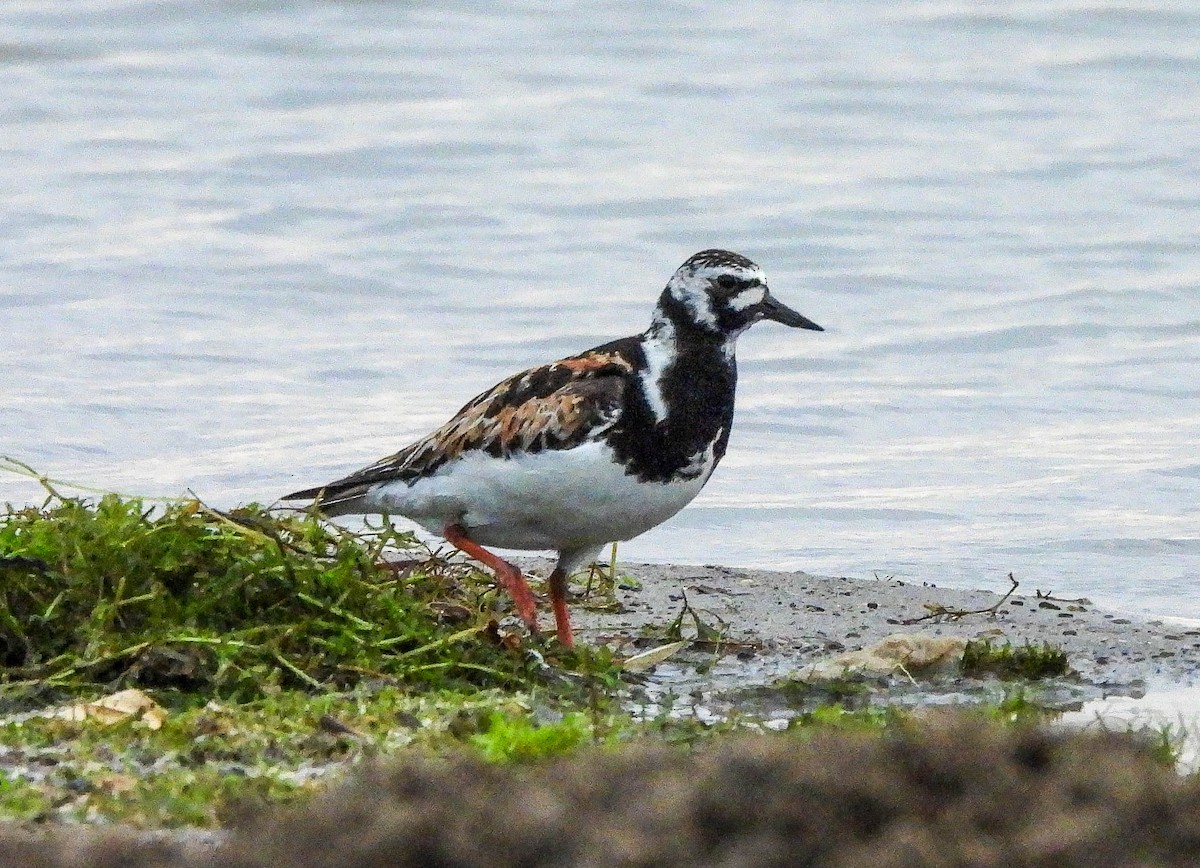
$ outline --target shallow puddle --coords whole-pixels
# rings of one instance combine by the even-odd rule
[[[1177,741],[1180,753],[1178,763],[1182,772],[1200,772],[1200,686],[1165,686],[1159,689],[1148,690],[1141,696],[1111,696],[1086,702],[1077,710],[1064,712],[1059,721],[1064,725],[1082,728],[1100,728],[1117,731],[1168,727],[1170,733]]]
[[[1131,730],[1165,731],[1177,746],[1181,773],[1200,772],[1200,686],[1163,686],[1146,689],[1134,683],[1125,688],[1133,695],[1114,695],[1113,685],[1101,686],[1068,678],[1026,683],[944,676],[917,680],[894,677],[868,679],[852,690],[841,684],[807,686],[793,679],[804,654],[758,654],[744,659],[685,651],[649,671],[642,683],[630,691],[625,704],[632,713],[645,719],[664,714],[672,718],[690,718],[709,726],[735,719],[758,722],[766,729],[785,729],[792,719],[823,704],[836,703],[849,710],[888,706],[910,709],[999,704],[1018,693],[1033,704],[1058,714],[1057,724],[1074,729],[1101,728],[1116,732]]]
[[[834,703],[852,711],[889,706],[911,710],[934,707],[998,705],[1019,694],[1031,704],[1050,711],[1077,714],[1105,696],[1101,687],[1069,678],[1057,678],[1021,683],[990,678],[969,678],[944,673],[915,679],[899,673],[883,676],[806,683],[796,676],[813,660],[801,651],[786,653],[762,653],[740,658],[734,655],[718,656],[687,650],[647,672],[641,683],[629,690],[624,705],[636,718],[649,719],[662,714],[675,719],[690,718],[710,726],[731,719],[760,722],[765,728],[784,729],[794,717]]]

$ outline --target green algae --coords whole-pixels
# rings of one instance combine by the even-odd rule
[[[987,640],[971,640],[964,649],[961,667],[962,675],[969,677],[990,675],[1004,679],[1017,679],[1031,681],[1068,675],[1070,671],[1068,656],[1061,648],[1045,643],[1038,645],[1034,644],[1014,645],[1007,643],[994,644]]]
[[[517,687],[537,680],[545,662],[497,626],[495,607],[500,604],[488,575],[435,558],[388,522],[354,534],[309,514],[277,514],[253,504],[224,514],[193,500],[150,506],[140,499],[107,494],[95,501],[53,496],[44,506],[10,510],[0,517],[0,556],[4,580],[0,591],[0,696],[53,688],[73,692],[91,686],[134,686],[249,700],[273,689],[341,690],[368,678],[417,686]],[[578,655],[555,646],[545,651],[569,670]],[[381,558],[407,557],[400,568],[380,567]]]

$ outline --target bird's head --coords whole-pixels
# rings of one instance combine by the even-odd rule
[[[732,340],[756,322],[767,319],[793,327],[822,331],[822,327],[772,297],[769,290],[765,274],[759,265],[742,256],[725,250],[709,249],[695,254],[685,261],[670,279],[659,303],[659,316],[667,315],[676,327],[682,324]]]

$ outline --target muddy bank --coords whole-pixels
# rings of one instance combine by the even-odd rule
[[[412,760],[367,773],[303,809],[250,821],[235,831],[227,844],[205,852],[175,844],[59,831],[40,841],[0,829],[0,851],[8,864],[45,868],[64,866],[177,866],[181,868],[302,866],[705,865],[746,866],[795,865],[1191,865],[1200,849],[1200,782],[1175,776],[1126,737],[1058,734],[959,720],[900,730],[882,738],[827,732],[807,741],[781,737],[736,740],[693,753],[644,743],[523,768],[500,767],[464,760],[441,763]]]
[[[1200,672],[1200,625],[1147,620],[1103,610],[1084,600],[1037,597],[1035,587],[1022,585],[1005,600],[1006,588],[967,591],[903,583],[888,579],[868,580],[713,566],[621,564],[617,571],[636,578],[638,587],[617,589],[622,612],[588,611],[585,605],[571,609],[582,641],[629,643],[645,630],[671,622],[681,611],[685,599],[703,621],[717,627],[731,639],[747,643],[755,653],[725,668],[739,681],[763,681],[803,670],[805,666],[834,654],[866,647],[896,633],[1054,645],[1066,650],[1078,684],[1106,694],[1135,692],[1148,684],[1190,684]],[[525,561],[535,574],[546,574],[547,561]],[[995,607],[995,612],[954,617],[951,612],[974,612]]]

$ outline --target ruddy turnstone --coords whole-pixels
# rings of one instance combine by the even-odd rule
[[[335,482],[285,495],[284,500],[312,499],[324,515],[374,513],[402,515],[493,569],[499,583],[512,595],[517,614],[537,634],[535,599],[519,569],[483,546],[522,550],[556,550],[559,559],[548,580],[559,642],[571,647],[573,638],[566,602],[568,577],[597,558],[604,544],[637,536],[673,516],[698,494],[725,453],[734,413],[737,338],[754,323],[767,319],[793,327],[822,331],[820,326],[771,297],[763,270],[747,257],[714,248],[694,254],[673,275],[659,298],[650,327],[644,333],[606,343],[577,355],[513,375],[468,402],[443,426],[398,452]]]

